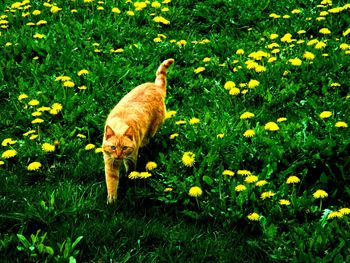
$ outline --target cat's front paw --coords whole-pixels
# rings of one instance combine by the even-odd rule
[[[117,198],[117,196],[115,195],[111,196],[113,195],[108,195],[107,198],[107,204],[112,204],[116,202]]]

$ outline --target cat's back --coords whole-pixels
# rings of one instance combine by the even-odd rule
[[[153,83],[145,83],[138,86],[133,89],[120,100],[116,107],[119,106],[129,107],[134,105],[135,104],[145,104],[145,105],[163,101],[165,96],[164,91],[160,89],[160,87]]]

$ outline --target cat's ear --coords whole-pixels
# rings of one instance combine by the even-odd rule
[[[129,126],[129,127],[124,134],[124,136],[128,137],[131,141],[132,140],[134,139],[134,132],[131,126]]]
[[[111,127],[107,125],[105,131],[105,139],[107,140],[113,136],[115,135],[115,134]]]

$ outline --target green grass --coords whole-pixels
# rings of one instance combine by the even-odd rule
[[[349,89],[348,66],[350,62],[349,6],[342,1],[277,1],[172,1],[155,9],[150,3],[140,11],[136,11],[137,2],[111,1],[85,3],[81,0],[54,2],[60,8],[56,14],[51,6],[39,0],[21,4],[6,0],[0,11],[0,108],[0,173],[3,184],[0,188],[0,261],[9,262],[68,262],[173,262],[231,262],[235,260],[246,262],[348,262],[350,249],[349,222],[350,178]],[[117,205],[107,206],[102,155],[94,150],[101,146],[105,118],[112,108],[131,88],[155,78],[155,72],[161,61],[171,57],[176,61],[168,71],[167,110],[177,112],[165,122],[150,144],[141,150],[137,170],[143,172],[149,160],[157,163],[149,179],[131,180],[123,170]],[[198,197],[190,196],[190,189],[196,185],[203,191]],[[65,87],[68,83],[56,79],[61,76],[69,76],[75,87]],[[194,163],[182,161],[185,152],[194,153]],[[157,15],[166,18],[171,24],[157,23],[152,19]],[[268,122],[276,123],[279,129],[271,132],[265,128]],[[42,149],[44,142],[56,146],[52,153]],[[51,107],[40,116],[31,115],[43,106]],[[32,171],[27,168],[32,162],[39,162],[42,167]],[[291,176],[297,176],[300,181],[294,184],[287,183]],[[255,115],[248,119],[241,118],[246,111]],[[63,108],[52,112],[54,103],[59,103]],[[253,137],[244,136],[246,130],[253,130]],[[88,69],[88,74],[79,76],[78,71]],[[250,87],[251,80],[258,80],[258,86]],[[307,51],[314,55],[313,59],[306,59]],[[42,123],[31,123],[36,118],[42,118]],[[223,174],[226,169],[233,172],[233,176]],[[318,189],[327,192],[320,199]],[[330,34],[323,34],[322,28],[330,29]],[[30,105],[34,99],[39,101],[39,105]],[[19,100],[20,94],[25,94],[29,97]],[[118,6],[120,14],[111,11]],[[199,123],[192,123],[193,118],[199,118]],[[134,11],[134,16],[127,15],[127,11]],[[43,19],[47,24],[36,25]],[[95,148],[87,151],[87,144]]]

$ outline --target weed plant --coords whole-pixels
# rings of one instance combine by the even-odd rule
[[[121,1],[73,0],[42,1],[26,0],[19,2],[6,0],[1,3],[0,16],[0,142],[1,206],[0,225],[0,262],[164,262],[350,262],[350,187],[349,124],[350,3],[329,0],[285,1],[186,0],[142,1],[125,0]],[[107,206],[101,146],[104,122],[110,110],[126,93],[139,84],[154,80],[157,66],[166,58],[175,58],[175,63],[169,70],[166,102],[168,111],[164,124],[148,146],[142,149],[136,172],[122,175],[117,205]]]

